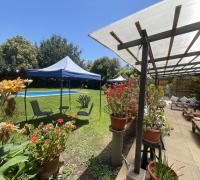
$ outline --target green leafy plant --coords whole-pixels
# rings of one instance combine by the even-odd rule
[[[3,180],[9,178],[7,177],[12,177],[12,180],[19,179],[19,177],[23,175],[28,177],[30,179],[36,176],[38,172],[38,169],[35,167],[33,162],[29,161],[29,157],[26,151],[26,146],[30,143],[29,141],[25,141],[25,142],[19,145],[18,144],[8,143],[0,147],[0,171],[0,179]]]
[[[79,102],[81,106],[81,108],[88,108],[88,106],[91,100],[91,97],[87,95],[80,95],[77,100],[78,104]]]
[[[160,158],[160,159],[156,161],[156,160],[152,163],[154,163],[153,174],[155,176],[160,180],[176,180],[177,176],[178,177],[172,168],[173,168],[173,164],[171,165],[168,164],[168,161],[165,155],[164,154],[164,158]]]
[[[165,105],[163,98],[164,94],[164,92],[162,88],[156,88],[154,84],[149,84],[146,91],[145,99],[147,110],[147,112],[144,117],[144,121],[143,126],[144,130],[153,129],[160,129],[163,136],[167,134],[169,134],[171,129],[164,116],[163,110],[159,109],[161,105],[163,109]]]

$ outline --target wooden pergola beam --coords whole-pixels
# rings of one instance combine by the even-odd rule
[[[165,76],[174,75],[180,75],[180,76],[184,74],[189,74],[198,73],[199,72],[200,74],[200,70],[196,71],[194,70],[192,71],[187,72],[185,71],[181,72],[167,73],[163,74],[159,74],[159,76],[160,76],[167,75]],[[154,76],[155,76],[155,75],[154,74]]]
[[[190,73],[186,73],[176,74],[177,73],[167,74],[159,75],[159,77],[158,75],[159,79],[164,77],[168,77],[171,78],[169,77],[183,76],[190,76],[199,75],[200,73],[200,71],[191,73],[189,72]],[[156,75],[152,76],[154,78],[157,76],[154,76]]]
[[[195,51],[193,52],[189,52],[185,54],[186,55],[183,54],[172,55],[168,57],[168,60],[172,60],[180,58],[184,55],[184,57],[185,59],[185,57],[198,56],[200,55],[200,51]],[[155,62],[159,62],[166,61],[167,57],[165,56],[166,57],[155,58],[154,60]],[[134,64],[139,65],[141,64],[141,62],[137,62]],[[150,60],[147,62],[150,63]]]
[[[176,64],[177,65],[181,62],[184,57],[185,53],[186,55],[190,49],[196,41],[200,35],[200,29],[195,35],[194,37],[185,51],[183,55],[180,59]],[[177,67],[175,66],[173,70]]]
[[[157,73],[157,70],[156,65],[154,61],[154,58],[150,43],[147,41],[149,47],[148,52],[150,58],[150,62],[152,63],[155,73]],[[139,21],[135,23],[137,29],[142,39],[142,29],[140,24]],[[147,38],[148,40],[148,34],[146,34]]]
[[[179,72],[185,70],[183,71],[194,70],[200,69],[200,67],[193,67],[195,68],[190,68],[180,69],[176,69],[172,72]],[[167,70],[165,71],[159,71],[157,72],[158,74],[166,72],[171,72],[171,70]],[[150,75],[154,74],[154,75],[156,74],[152,71],[153,72],[149,72]]]
[[[185,66],[186,65],[187,67],[188,63],[182,63],[184,64],[172,65],[167,66],[167,68],[171,68]],[[194,62],[192,63],[188,64],[190,65],[196,65],[200,64],[200,62]],[[156,70],[160,69],[164,69],[165,67],[166,66],[161,66],[156,68],[158,69]],[[155,70],[152,68],[148,69],[151,70]],[[171,71],[173,71],[172,69]]]
[[[191,32],[196,31],[200,29],[200,22],[195,22],[197,23],[194,23],[177,28],[175,34],[174,32],[174,36],[175,36]],[[152,42],[160,40],[171,37],[171,36],[173,32],[172,30],[167,30],[169,31],[166,31],[149,36],[148,39],[149,42]],[[118,45],[118,50],[122,50],[128,48],[141,45],[142,43],[141,37],[140,39],[135,40],[124,43]]]
[[[195,59],[199,57],[199,55],[197,55],[189,61],[187,66],[191,64]],[[182,67],[181,70],[184,69],[185,70],[186,65]],[[197,65],[194,65],[190,68],[192,68]]]
[[[121,44],[123,44],[122,40],[115,34],[117,33],[114,33],[113,31],[109,33],[111,34],[111,35],[115,40]],[[125,48],[126,52],[127,51],[138,63],[139,61],[135,55],[129,50],[131,49]]]

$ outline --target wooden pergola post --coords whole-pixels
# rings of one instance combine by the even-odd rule
[[[142,30],[142,59],[141,66],[140,85],[139,100],[138,117],[136,123],[136,140],[135,159],[135,163],[134,172],[138,174],[140,173],[141,163],[141,154],[142,138],[142,134],[143,122],[144,114],[145,98],[145,94],[147,74],[148,55],[148,43],[146,37],[146,31],[144,30]]]

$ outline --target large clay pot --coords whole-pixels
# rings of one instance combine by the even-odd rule
[[[160,129],[156,129],[144,130],[143,128],[142,136],[144,140],[150,143],[159,143],[160,141],[161,132]]]
[[[57,172],[59,167],[59,156],[54,159],[54,160],[47,162],[44,163],[38,175],[39,178],[44,179],[48,179],[49,177]]]
[[[111,115],[111,125],[113,129],[119,131],[123,130],[125,126],[127,121],[127,117],[126,116],[124,117],[116,117]]]
[[[150,180],[160,180],[154,175],[155,167],[155,163],[154,162],[150,162],[147,167],[147,170],[150,176]],[[174,180],[178,180],[178,177],[174,170],[169,167],[169,169],[172,173],[174,177]]]

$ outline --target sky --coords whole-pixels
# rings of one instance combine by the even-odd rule
[[[103,56],[107,56],[111,58],[116,56],[115,54],[98,43],[89,37],[87,35],[99,29],[131,14],[147,7],[160,1],[158,0],[7,0],[5,1],[1,0],[0,13],[0,45],[9,38],[15,36],[16,34],[24,36],[28,40],[32,42],[33,44],[38,43],[42,40],[49,38],[52,34],[56,34],[60,35],[79,47],[82,52],[81,58],[85,60],[94,60]]]

